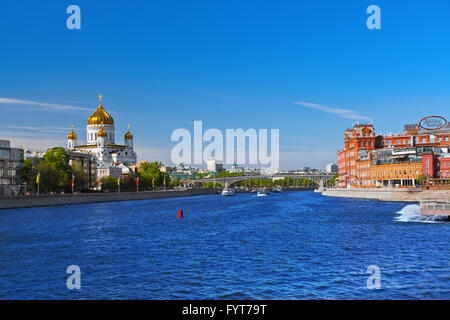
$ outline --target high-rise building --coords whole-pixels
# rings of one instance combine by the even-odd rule
[[[325,166],[327,167],[325,169],[326,173],[337,173],[338,171],[338,165],[334,163],[332,163]]]
[[[0,196],[8,196],[15,195],[26,192],[26,186],[22,184],[23,168],[23,149],[11,147],[9,140],[0,140]]]
[[[212,160],[207,160],[207,170],[211,172],[219,172],[223,170],[223,163],[217,160],[211,159]]]

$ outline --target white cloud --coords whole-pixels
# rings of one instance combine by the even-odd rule
[[[26,105],[38,107],[46,109],[55,110],[59,110],[63,111],[72,110],[91,111],[91,109],[82,107],[66,105],[40,102],[25,100],[16,99],[0,97],[0,104],[6,104],[10,105],[13,104],[22,105]]]
[[[359,114],[355,111],[346,109],[332,108],[327,107],[322,105],[313,103],[299,101],[295,101],[292,103],[305,107],[322,111],[328,113],[336,114],[343,118],[351,119],[356,120],[362,120],[369,121],[372,119],[371,118]]]

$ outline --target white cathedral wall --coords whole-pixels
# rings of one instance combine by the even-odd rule
[[[100,129],[102,129],[107,133],[106,142],[109,143],[115,143],[115,129],[114,125],[87,125],[87,144],[97,144],[97,138],[98,140],[97,134]]]

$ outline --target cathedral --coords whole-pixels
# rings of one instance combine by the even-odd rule
[[[110,163],[121,163],[127,165],[137,164],[137,156],[133,148],[133,137],[128,124],[128,130],[124,136],[124,143],[123,145],[115,143],[115,131],[114,120],[102,106],[102,95],[100,95],[99,106],[92,115],[88,118],[86,130],[87,130],[87,143],[83,145],[77,145],[77,136],[74,131],[72,126],[72,130],[68,136],[68,149],[74,151],[88,152],[93,155],[96,159],[98,161]]]

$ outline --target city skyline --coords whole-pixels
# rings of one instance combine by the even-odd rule
[[[316,4],[299,3],[286,8],[271,4],[251,3],[212,3],[202,1],[188,4],[180,2],[175,5],[140,2],[137,6],[79,1],[82,19],[82,30],[68,30],[65,25],[67,4],[28,3],[26,12],[22,11],[23,4],[5,0],[0,6],[0,37],[5,50],[0,51],[1,66],[0,87],[0,139],[7,139],[16,145],[44,151],[48,147],[65,146],[72,123],[80,140],[86,140],[86,119],[97,107],[99,93],[103,94],[105,107],[116,120],[117,137],[122,137],[130,123],[135,139],[135,148],[141,160],[159,161],[170,165],[170,152],[175,143],[170,141],[170,133],[177,128],[193,129],[193,120],[200,120],[209,128],[217,128],[223,131],[227,128],[255,128],[280,129],[280,168],[293,169],[309,166],[323,169],[327,163],[337,163],[337,150],[342,148],[343,131],[357,121],[373,123],[377,134],[402,131],[404,124],[417,122],[426,115],[446,115],[450,99],[447,56],[450,5],[444,1],[433,1],[434,6],[417,3],[399,4],[377,1],[381,9],[381,30],[370,30],[365,26],[367,1],[350,1],[344,6],[326,0]]]

